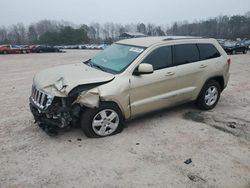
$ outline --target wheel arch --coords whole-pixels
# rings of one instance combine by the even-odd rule
[[[115,101],[111,100],[106,101],[100,100],[100,104],[106,103],[114,105],[119,109],[124,120],[126,119],[125,111],[124,110],[120,104],[119,106],[119,103]]]
[[[204,84],[203,83],[203,88],[206,84],[206,83],[212,80],[214,80],[218,82],[221,88],[220,87],[221,91],[223,91],[225,87],[224,83],[225,85],[224,77],[222,76],[214,76],[209,78],[208,78]]]
[[[115,101],[109,100],[107,101],[101,100],[100,99],[99,104],[100,105],[92,107],[88,107],[83,105],[81,108],[81,112],[84,113],[84,111],[87,111],[85,110],[93,108],[97,108],[102,104],[110,104],[114,105],[119,109],[124,120],[126,119],[126,115],[124,110],[120,104],[119,106],[119,103]]]

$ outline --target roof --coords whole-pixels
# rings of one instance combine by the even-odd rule
[[[137,46],[148,47],[155,44],[159,43],[163,43],[165,41],[179,40],[192,39],[201,39],[202,37],[184,36],[163,36],[161,37],[145,37],[137,38],[127,39],[116,42],[116,43],[123,44],[132,45]]]

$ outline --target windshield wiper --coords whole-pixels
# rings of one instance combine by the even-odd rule
[[[88,60],[81,62],[88,65],[91,65],[90,62],[91,59],[88,59]]]
[[[103,71],[106,72],[108,71],[103,67],[96,64],[90,63],[91,67],[93,67],[98,68],[98,69]]]
[[[93,67],[96,68],[105,72],[108,72],[106,71],[108,70],[103,67],[99,65],[95,64],[91,62],[91,59],[87,59],[89,60],[82,62],[85,64],[91,66],[89,67]]]

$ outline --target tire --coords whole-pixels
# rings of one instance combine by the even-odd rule
[[[202,110],[209,110],[214,108],[218,102],[220,98],[221,91],[221,87],[219,83],[217,81],[213,80],[208,80],[210,81],[206,82],[202,89],[196,102],[197,106]]]
[[[39,50],[38,53],[43,53],[43,50]]]
[[[232,54],[235,55],[236,53],[235,49],[234,51],[233,49]]]
[[[244,49],[243,54],[247,54],[247,50],[245,50]]]
[[[27,53],[26,50],[23,50],[22,53],[25,54]]]
[[[3,54],[8,54],[8,52],[7,51],[3,51]]]
[[[86,136],[90,138],[96,138],[109,136],[114,135],[121,132],[123,128],[123,119],[124,119],[120,110],[116,105],[112,103],[105,102],[100,104],[99,108],[88,109],[84,111],[81,117],[80,124],[81,127]],[[95,121],[96,123],[93,122]]]

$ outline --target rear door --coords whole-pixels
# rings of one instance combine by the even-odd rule
[[[214,46],[210,44],[182,44],[180,45],[175,45],[173,48],[174,65],[178,66],[177,67],[178,77],[178,88],[180,92],[178,94],[178,101],[186,101],[193,100],[196,98],[200,91],[207,78],[210,76],[211,72],[216,72],[212,70],[214,70],[216,66],[216,62],[214,58],[221,56]]]

